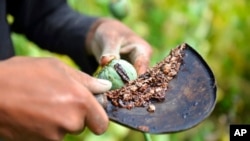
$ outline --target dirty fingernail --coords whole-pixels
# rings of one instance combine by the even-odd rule
[[[97,79],[98,82],[103,85],[107,85],[106,86],[111,88],[112,84],[110,81],[103,79]]]

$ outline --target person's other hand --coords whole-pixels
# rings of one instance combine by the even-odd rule
[[[133,31],[119,21],[110,19],[100,19],[95,22],[92,27],[88,34],[88,37],[86,42],[88,51],[95,56],[100,65],[104,65],[114,58],[118,59],[122,56],[123,57],[125,56],[127,59],[129,61],[134,65],[136,69],[138,74],[141,74],[145,72],[148,67],[150,59],[152,53],[152,49],[149,44],[140,37],[136,35]]]
[[[0,62],[0,136],[8,140],[22,141],[37,141],[52,140],[54,141],[61,140],[66,133],[80,133],[86,126],[95,133],[100,134],[104,132],[108,125],[108,118],[104,110],[96,100],[92,94],[105,92],[111,88],[111,83],[107,81],[94,78],[77,70],[75,70],[65,65],[56,59],[42,58],[19,57],[16,57]]]

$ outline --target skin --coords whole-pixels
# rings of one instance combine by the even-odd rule
[[[152,49],[150,45],[144,40],[140,37],[135,34],[132,30],[125,25],[120,22],[116,20],[110,19],[99,19],[93,26],[88,36],[87,45],[88,52],[96,57],[97,61],[102,65],[106,64],[111,60],[115,58],[117,58],[115,59],[124,58],[132,63],[136,69],[139,75],[145,72],[149,65],[151,54],[152,56]]]
[[[68,133],[77,134],[82,132],[86,126],[95,134],[101,134],[106,131],[108,124],[108,118],[104,110],[96,100],[93,94],[107,92],[111,87],[111,82],[97,79],[77,70],[72,69],[56,59],[50,58],[14,57],[0,62],[0,136],[7,140],[24,141],[58,141],[63,139],[64,135]],[[138,36],[126,26],[118,21],[109,19],[99,19],[92,27],[87,36],[86,44],[89,54],[94,55],[101,65],[105,65],[110,59],[124,57],[134,65],[138,74],[144,73],[149,65],[149,60],[152,53],[151,46]]]
[[[86,74],[73,69],[65,65],[56,59],[46,58],[14,57],[6,61],[0,62],[0,91],[0,135],[9,140],[21,141],[22,140],[34,140],[38,141],[43,140],[61,140],[66,133],[80,133],[84,128],[86,126],[96,134],[100,134],[104,132],[108,125],[108,118],[103,109],[93,96],[92,93],[101,93],[110,89],[111,85],[109,81],[101,81]]]

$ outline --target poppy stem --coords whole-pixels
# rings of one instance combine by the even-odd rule
[[[151,137],[149,133],[143,133],[145,141],[152,141]]]

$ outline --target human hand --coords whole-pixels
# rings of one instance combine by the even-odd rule
[[[61,140],[66,133],[80,133],[86,126],[96,134],[100,134],[104,132],[108,125],[108,118],[103,109],[93,96],[92,93],[101,93],[111,89],[111,83],[105,80],[99,80],[77,70],[75,70],[65,65],[56,59],[42,58],[19,57],[16,57],[0,62],[0,131],[0,136],[7,140],[24,141],[38,141],[51,140],[56,141]]]
[[[136,69],[138,74],[141,74],[145,72],[148,67],[150,59],[152,53],[152,49],[148,43],[138,36],[131,30],[126,26],[120,22],[115,20],[109,19],[101,19],[94,23],[92,27],[92,28],[89,32],[86,43],[87,44],[87,48],[89,53],[94,55],[99,63],[99,64],[104,65],[108,63],[111,60],[115,58],[118,59],[121,57],[120,55],[124,56],[134,65]]]

